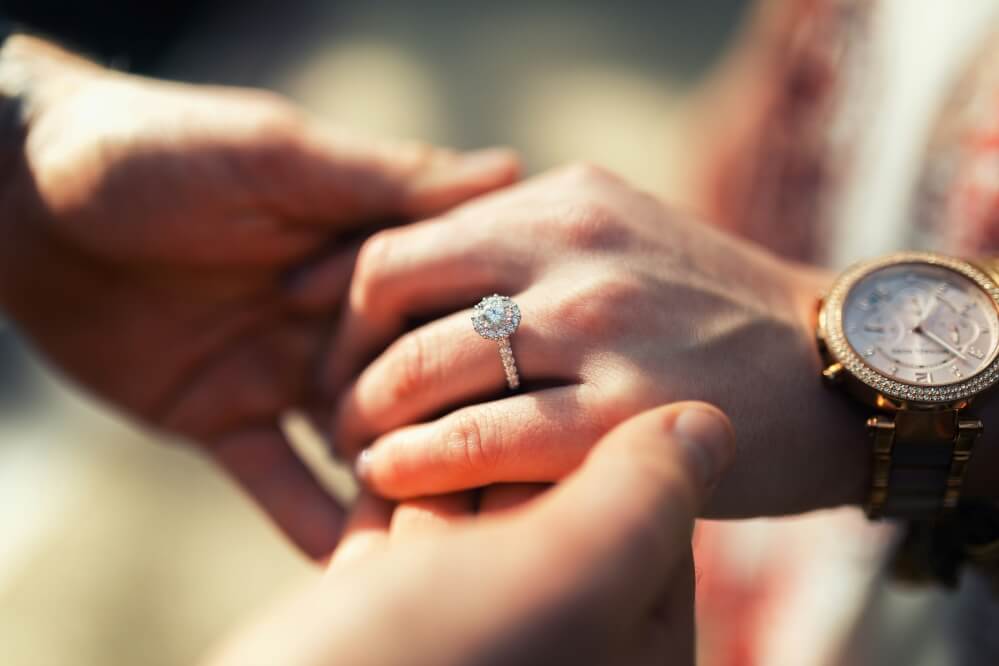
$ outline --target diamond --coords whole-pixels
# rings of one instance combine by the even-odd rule
[[[500,305],[493,304],[486,308],[483,313],[484,317],[492,324],[498,324],[505,319],[505,311]]]
[[[474,328],[482,337],[492,340],[500,340],[510,337],[518,328],[521,318],[519,307],[508,297],[495,294],[483,299],[473,308],[472,321]]]

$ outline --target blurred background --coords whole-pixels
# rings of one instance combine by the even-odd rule
[[[644,0],[621,3],[587,0],[439,2],[285,0],[281,2],[0,0],[0,14],[123,70],[186,81],[261,86],[283,92],[320,115],[365,130],[465,148],[503,143],[522,151],[529,173],[583,158],[684,205],[693,154],[687,150],[698,95],[746,18],[744,0]],[[208,462],[191,451],[140,431],[55,379],[0,322],[0,665],[149,666],[190,663],[252,609],[317,574]]]

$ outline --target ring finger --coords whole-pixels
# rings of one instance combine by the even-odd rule
[[[517,240],[490,232],[496,223],[477,225],[465,216],[446,217],[382,232],[371,238],[360,251],[355,268],[347,304],[323,370],[322,383],[332,396],[380,349],[403,331],[407,320],[458,307],[475,296],[490,291],[519,291],[526,283],[531,257],[516,247]]]
[[[550,482],[559,480],[578,465],[592,446],[608,428],[608,419],[603,415],[596,387],[584,383],[524,394],[461,409],[434,422],[397,429],[377,440],[358,460],[357,471],[363,483],[374,491],[386,497],[403,498],[450,492],[502,482]]]
[[[403,336],[370,365],[344,393],[334,421],[333,440],[339,455],[352,458],[372,439],[395,428],[410,424],[453,407],[500,393],[505,385],[504,372],[496,344],[480,337],[471,324],[469,311],[463,311],[417,329]],[[567,344],[561,327],[541,324],[547,319],[540,315],[541,302],[528,294],[524,296],[523,323],[510,339],[518,369],[529,379],[576,383],[581,360],[580,346]]]

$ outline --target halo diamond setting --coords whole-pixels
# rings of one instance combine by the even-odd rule
[[[521,320],[521,313],[519,308],[513,300],[507,297],[494,294],[481,300],[473,309],[472,322],[475,329],[481,336],[487,339],[497,341],[511,336],[517,329]]]
[[[516,303],[508,297],[495,294],[481,300],[473,309],[472,324],[477,333],[485,339],[494,341],[498,344],[500,356],[508,385],[511,390],[519,387],[520,381],[515,359],[509,338],[518,329],[521,319],[521,312]]]

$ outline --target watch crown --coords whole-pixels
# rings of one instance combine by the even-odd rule
[[[840,383],[843,377],[844,369],[843,365],[841,363],[837,362],[826,367],[822,372],[823,379],[827,384],[832,385]]]

